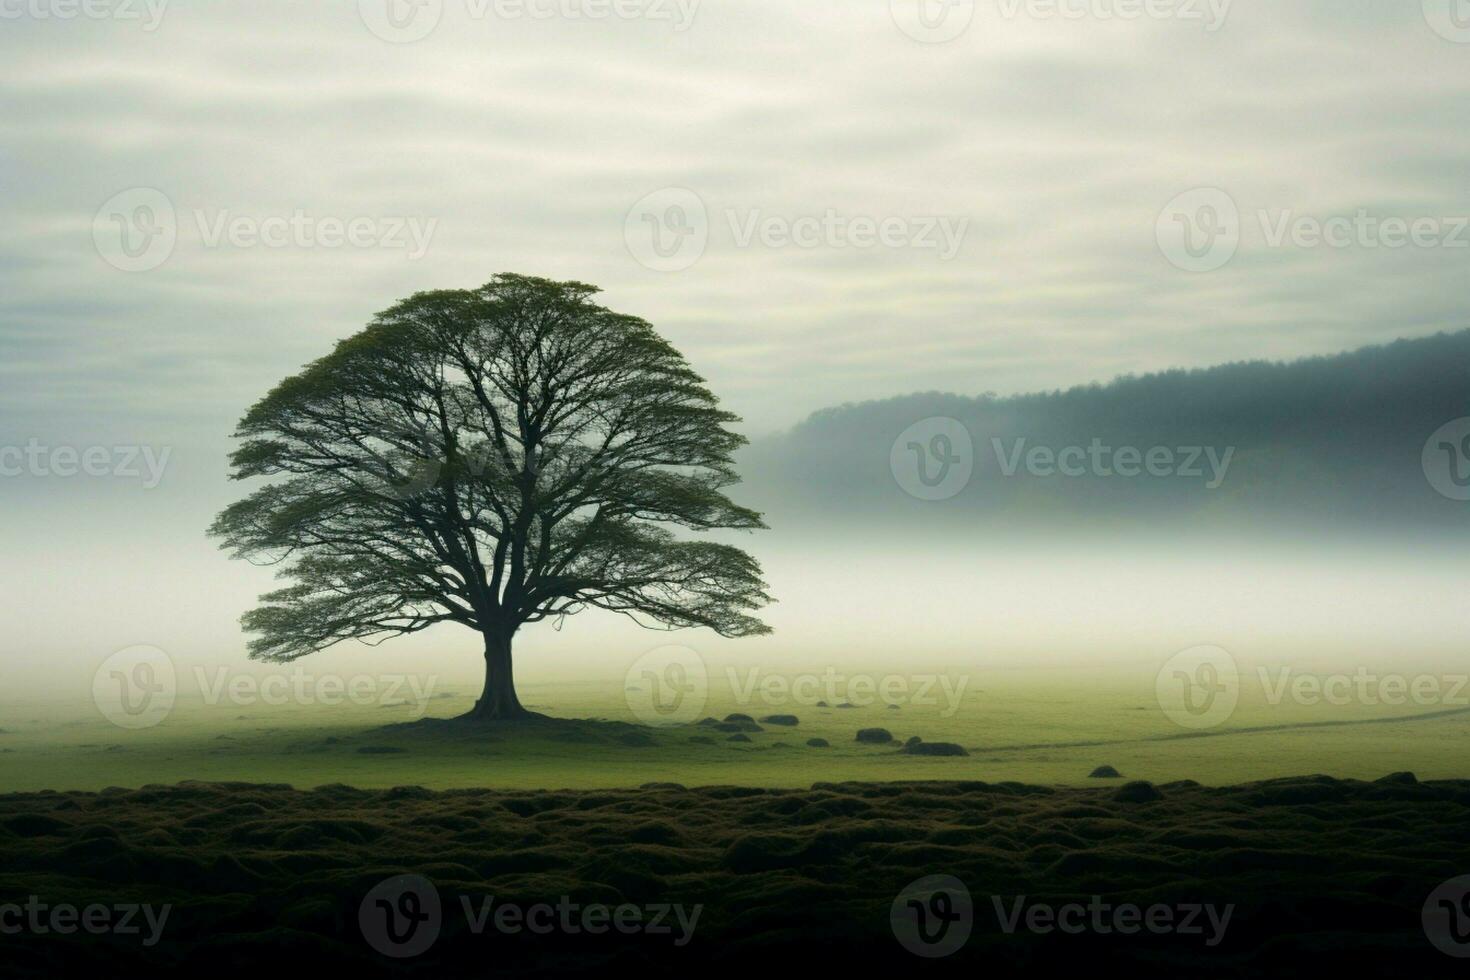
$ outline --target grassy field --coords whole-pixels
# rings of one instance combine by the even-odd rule
[[[794,728],[765,724],[744,743],[701,726],[643,727],[619,695],[621,680],[524,684],[522,701],[558,718],[604,720],[615,724],[441,736],[397,725],[422,717],[450,717],[470,707],[475,687],[440,684],[427,702],[373,704],[211,704],[184,693],[163,723],[139,731],[109,724],[89,701],[0,704],[0,791],[84,790],[201,780],[286,783],[305,788],[332,783],[371,787],[608,788],[663,782],[803,788],[818,780],[973,779],[1081,786],[1096,766],[1112,765],[1126,778],[1163,782],[1186,779],[1217,785],[1315,773],[1366,780],[1407,769],[1426,779],[1470,777],[1470,754],[1449,747],[1470,743],[1470,712],[1454,703],[1409,706],[1270,703],[1259,684],[1243,683],[1240,704],[1227,723],[1201,733],[1183,730],[1166,716],[1155,700],[1152,673],[1072,668],[1064,670],[995,670],[970,673],[961,699],[949,705],[937,685],[930,704],[906,702],[893,709],[880,702],[849,708],[743,698],[716,672],[702,716],[793,714],[800,720]],[[854,733],[866,727],[885,727],[900,741],[912,736],[964,745],[969,755],[957,758],[906,755],[891,745],[858,744]],[[808,747],[811,738],[827,739],[830,748]]]

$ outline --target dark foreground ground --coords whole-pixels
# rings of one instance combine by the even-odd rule
[[[1214,789],[1182,784],[1077,790],[983,783],[818,784],[804,791],[658,785],[617,792],[390,791],[199,783],[96,794],[51,792],[0,797],[0,945],[9,976],[130,975],[176,969],[210,977],[324,968],[346,976],[410,973],[449,977],[618,968],[646,973],[781,975],[792,969],[1005,975],[1110,965],[1140,975],[1259,976],[1348,968],[1383,975],[1464,975],[1470,964],[1435,947],[1470,954],[1470,902],[1442,883],[1470,873],[1470,781],[1417,783],[1407,776],[1370,784],[1313,777]]]

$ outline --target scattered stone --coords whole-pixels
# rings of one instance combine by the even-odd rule
[[[900,752],[905,754],[929,756],[955,757],[968,756],[968,751],[962,746],[955,743],[937,742],[923,742],[911,739]]]
[[[743,742],[748,743],[752,741],[749,736],[742,733],[738,733],[729,736],[727,741],[732,742]]]
[[[821,708],[827,708],[829,707],[828,703],[823,700],[819,700],[816,704],[816,707]]]
[[[754,720],[752,716],[742,713],[730,713],[724,719],[725,722],[753,722]]]
[[[720,722],[713,726],[714,730],[721,732],[760,732],[764,730],[753,721],[738,721],[730,722]]]
[[[922,738],[918,736],[913,736],[906,740],[905,745],[907,747],[913,746],[922,743]]]
[[[406,752],[407,750],[401,747],[393,746],[362,746],[356,750],[359,754],[374,755],[401,754]]]
[[[850,709],[856,706],[848,702],[839,703],[836,707],[840,709]]]
[[[711,737],[699,735],[689,737],[689,742],[697,744],[704,744],[711,745],[715,744],[715,740]]]
[[[887,710],[899,710],[901,706],[895,703],[891,703],[887,705]]]
[[[1413,772],[1404,771],[1388,774],[1374,781],[1380,784],[1405,785],[1417,785],[1419,781]]]
[[[649,747],[656,744],[655,740],[647,734],[642,732],[627,732],[618,737],[618,742],[625,746],[632,747]]]
[[[682,791],[687,788],[682,784],[674,782],[650,782],[639,785],[639,789],[644,790],[673,790]]]
[[[796,715],[782,714],[774,714],[760,719],[761,723],[783,726],[795,726],[799,724],[799,720]]]
[[[1096,768],[1090,773],[1089,778],[1100,779],[1112,779],[1121,778],[1121,774],[1113,767],[1109,765],[1103,765]]]
[[[1120,802],[1131,803],[1140,803],[1151,802],[1163,799],[1163,794],[1150,783],[1146,781],[1135,781],[1127,783],[1116,791],[1114,799]]]
[[[814,738],[808,739],[806,743],[809,747],[818,748],[823,748],[830,747],[829,741],[823,738],[815,737]]]
[[[856,734],[856,741],[871,744],[886,744],[895,741],[892,735],[888,730],[881,728],[866,728],[859,730]]]
[[[710,727],[716,726],[721,723],[715,717],[706,717],[697,722],[697,726]]]

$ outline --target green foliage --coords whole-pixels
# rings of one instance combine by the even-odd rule
[[[288,583],[244,617],[255,658],[285,662],[351,638],[373,642],[453,621],[507,641],[521,625],[599,607],[663,628],[707,627],[729,637],[769,632],[751,613],[769,601],[757,562],[740,549],[673,533],[763,528],[759,514],[731,503],[723,490],[738,481],[731,455],[745,440],[727,427],[734,421],[679,353],[642,320],[592,303],[594,286],[503,274],[479,289],[420,293],[379,315],[366,329],[279,385],[245,414],[236,435],[244,441],[232,457],[234,479],[266,478],[270,481],[221,513],[211,530],[236,557],[279,564]]]

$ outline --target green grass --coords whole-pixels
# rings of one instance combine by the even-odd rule
[[[286,783],[303,788],[336,782],[365,787],[607,788],[652,782],[803,787],[822,780],[972,779],[1083,786],[1094,766],[1113,765],[1128,779],[1193,779],[1211,786],[1310,773],[1365,779],[1407,769],[1426,779],[1470,777],[1470,754],[1446,749],[1470,741],[1470,712],[1413,720],[1446,707],[1270,704],[1253,680],[1245,683],[1240,706],[1227,724],[1199,738],[1173,724],[1154,702],[1152,672],[1069,668],[974,671],[953,714],[940,703],[888,709],[881,703],[849,709],[739,700],[718,671],[703,715],[791,713],[801,719],[797,728],[767,726],[746,745],[699,727],[646,728],[651,744],[625,745],[615,727],[591,728],[582,740],[556,729],[445,738],[383,728],[424,714],[423,706],[289,704],[281,706],[214,704],[183,696],[168,719],[155,727],[131,732],[111,725],[88,702],[0,704],[0,791],[128,787],[193,779]],[[523,702],[556,717],[637,722],[621,696],[620,679],[522,685]],[[853,741],[857,728],[886,727],[897,737],[960,743],[970,751],[967,758],[924,758]],[[429,717],[449,717],[470,707],[475,689],[441,686],[426,708]],[[807,748],[811,737],[827,738],[831,748]],[[398,752],[368,755],[360,749],[386,747]],[[715,744],[694,744],[690,736],[714,737]]]

